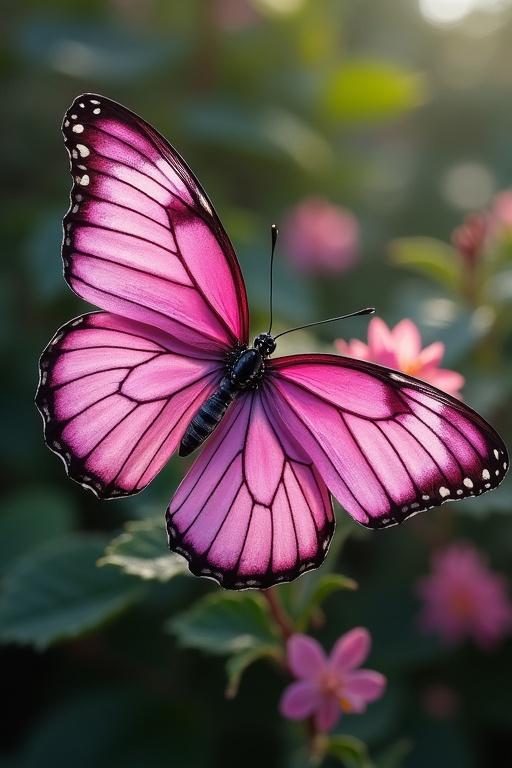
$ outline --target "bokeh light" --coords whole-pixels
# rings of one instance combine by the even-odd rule
[[[419,0],[419,4],[420,12],[426,20],[436,25],[447,26],[458,24],[475,11],[494,12],[500,11],[510,4],[510,0]]]

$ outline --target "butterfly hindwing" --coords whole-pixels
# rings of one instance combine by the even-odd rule
[[[50,448],[62,458],[71,477],[105,499],[139,492],[153,479],[174,452],[190,420],[199,406],[217,386],[223,371],[223,359],[194,357],[182,354],[178,345],[162,331],[108,313],[101,312],[80,316],[61,328],[43,353],[40,363],[40,384],[35,401],[44,419],[46,441]]]
[[[247,343],[248,315],[245,287],[233,248],[211,204],[196,178],[178,154],[158,132],[132,112],[102,96],[86,93],[76,99],[66,113],[63,124],[64,140],[69,153],[74,184],[71,193],[71,206],[64,220],[63,260],[66,279],[78,295],[101,308],[159,328],[193,347],[203,349],[229,349],[239,342]]]
[[[485,420],[463,403],[421,381],[371,363],[330,355],[299,355],[269,361],[272,405],[284,428],[288,428],[309,456],[332,493],[358,522],[372,528],[382,528],[399,523],[414,514],[449,501],[482,494],[500,484],[508,468],[509,460],[503,441]]]
[[[185,555],[194,574],[210,576],[227,588],[266,587],[279,582],[291,580],[302,573],[318,566],[324,558],[334,529],[333,509],[327,488],[309,459],[294,440],[279,430],[268,411],[263,388],[239,397],[180,485],[167,511],[167,525],[171,549]]]

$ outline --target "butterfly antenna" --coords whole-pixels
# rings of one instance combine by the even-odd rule
[[[278,229],[276,225],[272,223],[271,228],[271,249],[270,272],[270,294],[269,299],[270,309],[269,313],[270,317],[268,333],[269,335],[271,332],[273,321],[273,267],[275,250],[278,236]]]
[[[274,337],[274,340],[289,333],[315,326],[353,317],[367,315],[371,315],[375,313],[375,308],[371,307],[370,308],[366,308],[344,315],[310,323],[290,329],[279,334]]]

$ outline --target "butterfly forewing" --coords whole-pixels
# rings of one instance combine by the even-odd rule
[[[498,486],[507,471],[509,460],[503,441],[487,422],[466,405],[423,382],[371,363],[329,355],[300,355],[275,360],[269,364],[273,407],[281,422],[282,428],[288,428],[310,457],[332,493],[357,521],[368,527],[377,528],[393,525],[419,512],[448,501],[478,495]]]
[[[127,109],[101,96],[86,94],[77,98],[65,116],[63,124],[65,143],[70,155],[73,180],[70,209],[65,217],[63,255],[66,280],[80,296],[104,309],[162,329],[192,347],[209,350],[231,348],[238,342],[247,343],[248,313],[244,283],[232,246],[204,191],[177,152],[150,126]]]

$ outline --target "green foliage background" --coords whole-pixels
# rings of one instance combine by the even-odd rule
[[[388,323],[410,316],[420,325],[425,342],[441,339],[448,345],[446,363],[466,375],[465,400],[485,413],[511,443],[512,339],[512,270],[510,246],[491,262],[470,302],[464,295],[461,269],[447,244],[451,231],[475,203],[487,204],[493,190],[512,185],[511,11],[479,12],[462,25],[440,29],[425,23],[414,0],[320,0],[255,3],[253,24],[233,29],[220,23],[220,1],[112,0],[27,2],[3,4],[0,64],[2,82],[0,339],[2,344],[0,573],[0,626],[4,714],[0,765],[9,768],[212,766],[303,766],[301,731],[277,716],[277,703],[286,678],[278,668],[282,650],[259,595],[228,596],[211,583],[184,576],[182,562],[166,553],[162,513],[183,473],[183,463],[175,459],[141,497],[103,505],[65,478],[60,462],[43,447],[41,423],[33,405],[38,356],[57,326],[88,308],[66,288],[60,273],[61,218],[67,207],[70,180],[59,128],[63,112],[80,91],[99,91],[142,114],[172,141],[200,176],[237,248],[246,278],[255,333],[266,321],[269,226],[306,195],[321,195],[355,210],[363,227],[359,266],[337,280],[303,279],[280,259],[275,294],[281,327],[373,304]],[[363,716],[343,718],[330,751],[333,764],[370,765],[364,742],[376,766],[476,768],[501,765],[499,754],[510,754],[512,644],[486,655],[469,646],[450,652],[417,632],[414,582],[427,570],[430,548],[462,537],[478,543],[497,570],[512,576],[512,485],[510,481],[492,496],[430,512],[399,529],[372,535],[355,528],[340,510],[336,543],[323,570],[279,591],[298,627],[308,625],[327,646],[348,628],[363,623],[375,637],[370,665],[389,675],[389,692]],[[355,320],[294,338],[295,348],[304,350],[330,344],[335,335],[366,337],[365,321]],[[457,713],[439,720],[424,710],[424,694],[432,684],[450,685],[458,696]],[[484,171],[483,191],[450,192],[450,171],[468,161]]]

